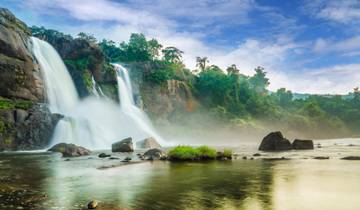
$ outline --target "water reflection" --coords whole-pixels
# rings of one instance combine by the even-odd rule
[[[111,168],[103,170],[97,169],[105,164],[119,163],[119,160],[113,160],[83,157],[67,161],[57,155],[42,154],[8,155],[0,154],[0,209],[16,209],[21,206],[25,209],[83,209],[90,200],[95,199],[100,201],[100,209],[112,210],[119,209],[158,209],[231,209],[250,210],[327,209],[358,209],[360,201],[360,162],[337,160],[299,160],[270,161],[254,160],[238,160],[227,162],[188,163],[175,163],[156,161]],[[19,190],[26,190],[26,193],[18,193]]]

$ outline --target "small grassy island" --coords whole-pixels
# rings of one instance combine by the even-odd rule
[[[224,151],[220,152],[213,148],[206,146],[194,147],[188,146],[184,146],[180,145],[173,148],[168,152],[168,160],[175,161],[190,161],[211,160],[216,160],[214,159],[225,160],[232,159],[232,151],[228,149],[224,149]]]

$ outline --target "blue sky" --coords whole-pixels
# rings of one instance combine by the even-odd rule
[[[242,73],[251,75],[255,66],[264,66],[270,78],[270,89],[275,90],[281,87],[285,87],[297,92],[318,93],[347,93],[355,87],[360,86],[360,0],[197,0],[45,0],[1,0],[0,6],[8,8],[18,17],[29,25],[43,26],[75,35],[81,31],[93,34],[99,39],[106,38],[119,42],[128,39],[132,32],[142,32],[148,37],[157,39],[166,46],[176,46],[184,51],[184,61],[189,68],[195,68],[195,56],[207,56],[211,63],[224,68],[232,63],[236,64]]]

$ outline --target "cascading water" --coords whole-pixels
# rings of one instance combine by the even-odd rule
[[[129,118],[133,119],[136,124],[144,131],[159,141],[159,143],[164,143],[163,139],[157,134],[152,126],[150,121],[144,112],[136,106],[134,101],[132,89],[131,82],[129,75],[128,70],[119,64],[113,64],[117,72],[118,90],[121,109]]]
[[[51,145],[62,142],[68,143],[72,143],[92,149],[106,149],[110,148],[112,143],[131,136],[135,141],[150,137],[156,138],[160,144],[165,144],[152,128],[150,122],[142,111],[134,105],[131,89],[131,84],[126,69],[122,67],[120,72],[120,65],[115,65],[118,72],[118,77],[120,106],[104,97],[97,97],[91,96],[84,99],[80,100],[76,91],[75,86],[62,60],[54,48],[46,42],[32,37],[33,48],[33,52],[40,66],[45,83],[46,92],[50,108],[53,113],[59,113],[65,116],[58,124],[55,130]]]

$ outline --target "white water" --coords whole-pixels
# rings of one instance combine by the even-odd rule
[[[57,126],[50,146],[61,142],[72,143],[92,149],[107,149],[111,148],[111,144],[124,138],[131,137],[136,141],[149,137],[153,137],[157,139],[160,144],[164,144],[163,140],[156,134],[144,112],[135,106],[132,93],[131,84],[127,70],[119,65],[115,65],[118,72],[118,77],[120,106],[114,102],[105,97],[90,97],[80,100],[76,91],[75,86],[62,60],[54,48],[46,42],[32,37],[33,48],[33,52],[41,68],[45,84],[46,91],[51,111],[63,114],[66,117],[60,121]]]

